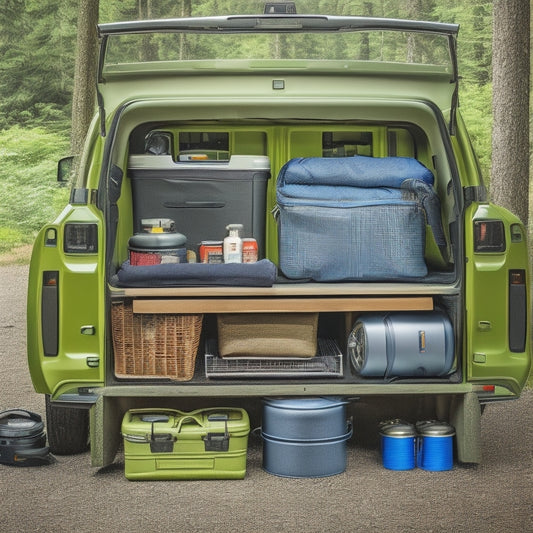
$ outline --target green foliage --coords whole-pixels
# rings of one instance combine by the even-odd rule
[[[1,59],[0,76],[0,129],[4,129],[16,124],[31,127],[42,125],[58,130],[67,128],[70,117],[70,111],[76,39],[76,4],[65,0],[48,0],[44,2],[37,0],[6,0],[0,20],[0,55]]]
[[[458,43],[458,55],[459,69],[464,83],[483,85],[489,83],[491,79],[492,59],[492,2],[476,0],[465,0],[459,3],[453,0],[440,0],[433,11],[434,19],[460,24]]]
[[[480,85],[464,83],[460,85],[460,106],[461,112],[466,124],[482,170],[483,176],[487,186],[490,179],[491,159],[491,141],[492,121],[491,104],[492,84]]]
[[[28,238],[26,234],[19,230],[0,226],[0,254],[7,252],[16,247],[20,246],[24,244],[28,244]]]
[[[57,160],[65,153],[68,147],[68,138],[63,135],[47,132],[42,129],[23,129],[19,127],[14,127],[0,133],[0,183],[2,191],[0,206],[0,252],[17,245],[31,243],[37,231],[47,222],[52,221],[68,201],[68,189],[57,185],[55,181]]]

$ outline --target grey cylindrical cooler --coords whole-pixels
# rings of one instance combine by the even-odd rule
[[[417,461],[418,467],[424,470],[433,471],[440,471],[451,470],[453,467],[453,437],[455,433],[454,427],[445,422],[430,420],[416,423],[416,429],[419,436],[418,440]]]
[[[353,433],[351,423],[346,418],[346,401],[339,398],[320,397],[316,398],[278,399],[264,399],[263,404],[263,423],[262,427],[263,449],[263,467],[266,472],[279,476],[299,478],[308,477],[323,477],[342,473],[346,468],[346,443]]]
[[[141,266],[164,263],[168,262],[173,263],[185,263],[187,259],[186,243],[187,239],[182,233],[141,233],[134,235],[130,238],[128,243],[130,264],[134,266]]]
[[[444,376],[450,373],[454,359],[454,338],[452,326],[448,318],[440,310],[431,312],[408,312],[374,313],[362,315],[358,320],[348,338],[348,352],[354,368],[362,377],[433,377]]]
[[[382,422],[380,426],[381,445],[383,466],[390,470],[412,470],[415,466],[416,433],[415,426],[399,419]]]

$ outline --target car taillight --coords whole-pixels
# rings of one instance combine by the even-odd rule
[[[504,252],[506,248],[505,233],[504,223],[500,220],[478,220],[474,222],[474,253],[491,253]]]
[[[509,348],[511,352],[524,352],[527,333],[527,303],[526,274],[525,270],[520,269],[509,270],[509,317],[508,332]]]
[[[59,300],[58,296],[59,290],[59,271],[44,271],[43,276],[41,306],[41,322],[43,351],[45,356],[56,356],[58,352],[59,324]]]
[[[485,384],[481,385],[473,385],[473,391],[474,391],[479,394],[486,395],[494,394],[496,389],[495,385],[489,384]]]
[[[98,229],[96,224],[86,223],[69,223],[65,225],[64,232],[64,252],[67,253],[93,254],[98,252]]]

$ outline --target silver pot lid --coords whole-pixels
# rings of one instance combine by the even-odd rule
[[[141,250],[144,249],[156,249],[160,250],[177,248],[182,247],[188,242],[186,236],[180,233],[138,233],[129,238],[129,247]]]
[[[390,437],[416,437],[416,430],[414,425],[402,420],[398,419],[394,419],[380,423],[380,434]]]
[[[440,437],[444,437],[451,436],[455,435],[455,431],[454,427],[449,424],[445,422],[433,420],[423,421],[417,422],[416,427],[418,433],[423,436]]]
[[[349,402],[340,397],[297,397],[295,398],[267,398],[263,399],[263,404],[280,409],[301,410],[307,410],[326,409],[341,406],[348,404]]]

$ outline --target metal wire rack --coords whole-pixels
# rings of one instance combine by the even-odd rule
[[[206,339],[205,362],[205,371],[208,378],[230,377],[234,378],[243,377],[271,377],[275,378],[284,377],[343,377],[343,360],[342,353],[334,340],[327,338],[318,338],[318,352],[316,356],[309,358],[270,357],[266,358],[222,358],[218,356],[217,341],[213,339]]]

